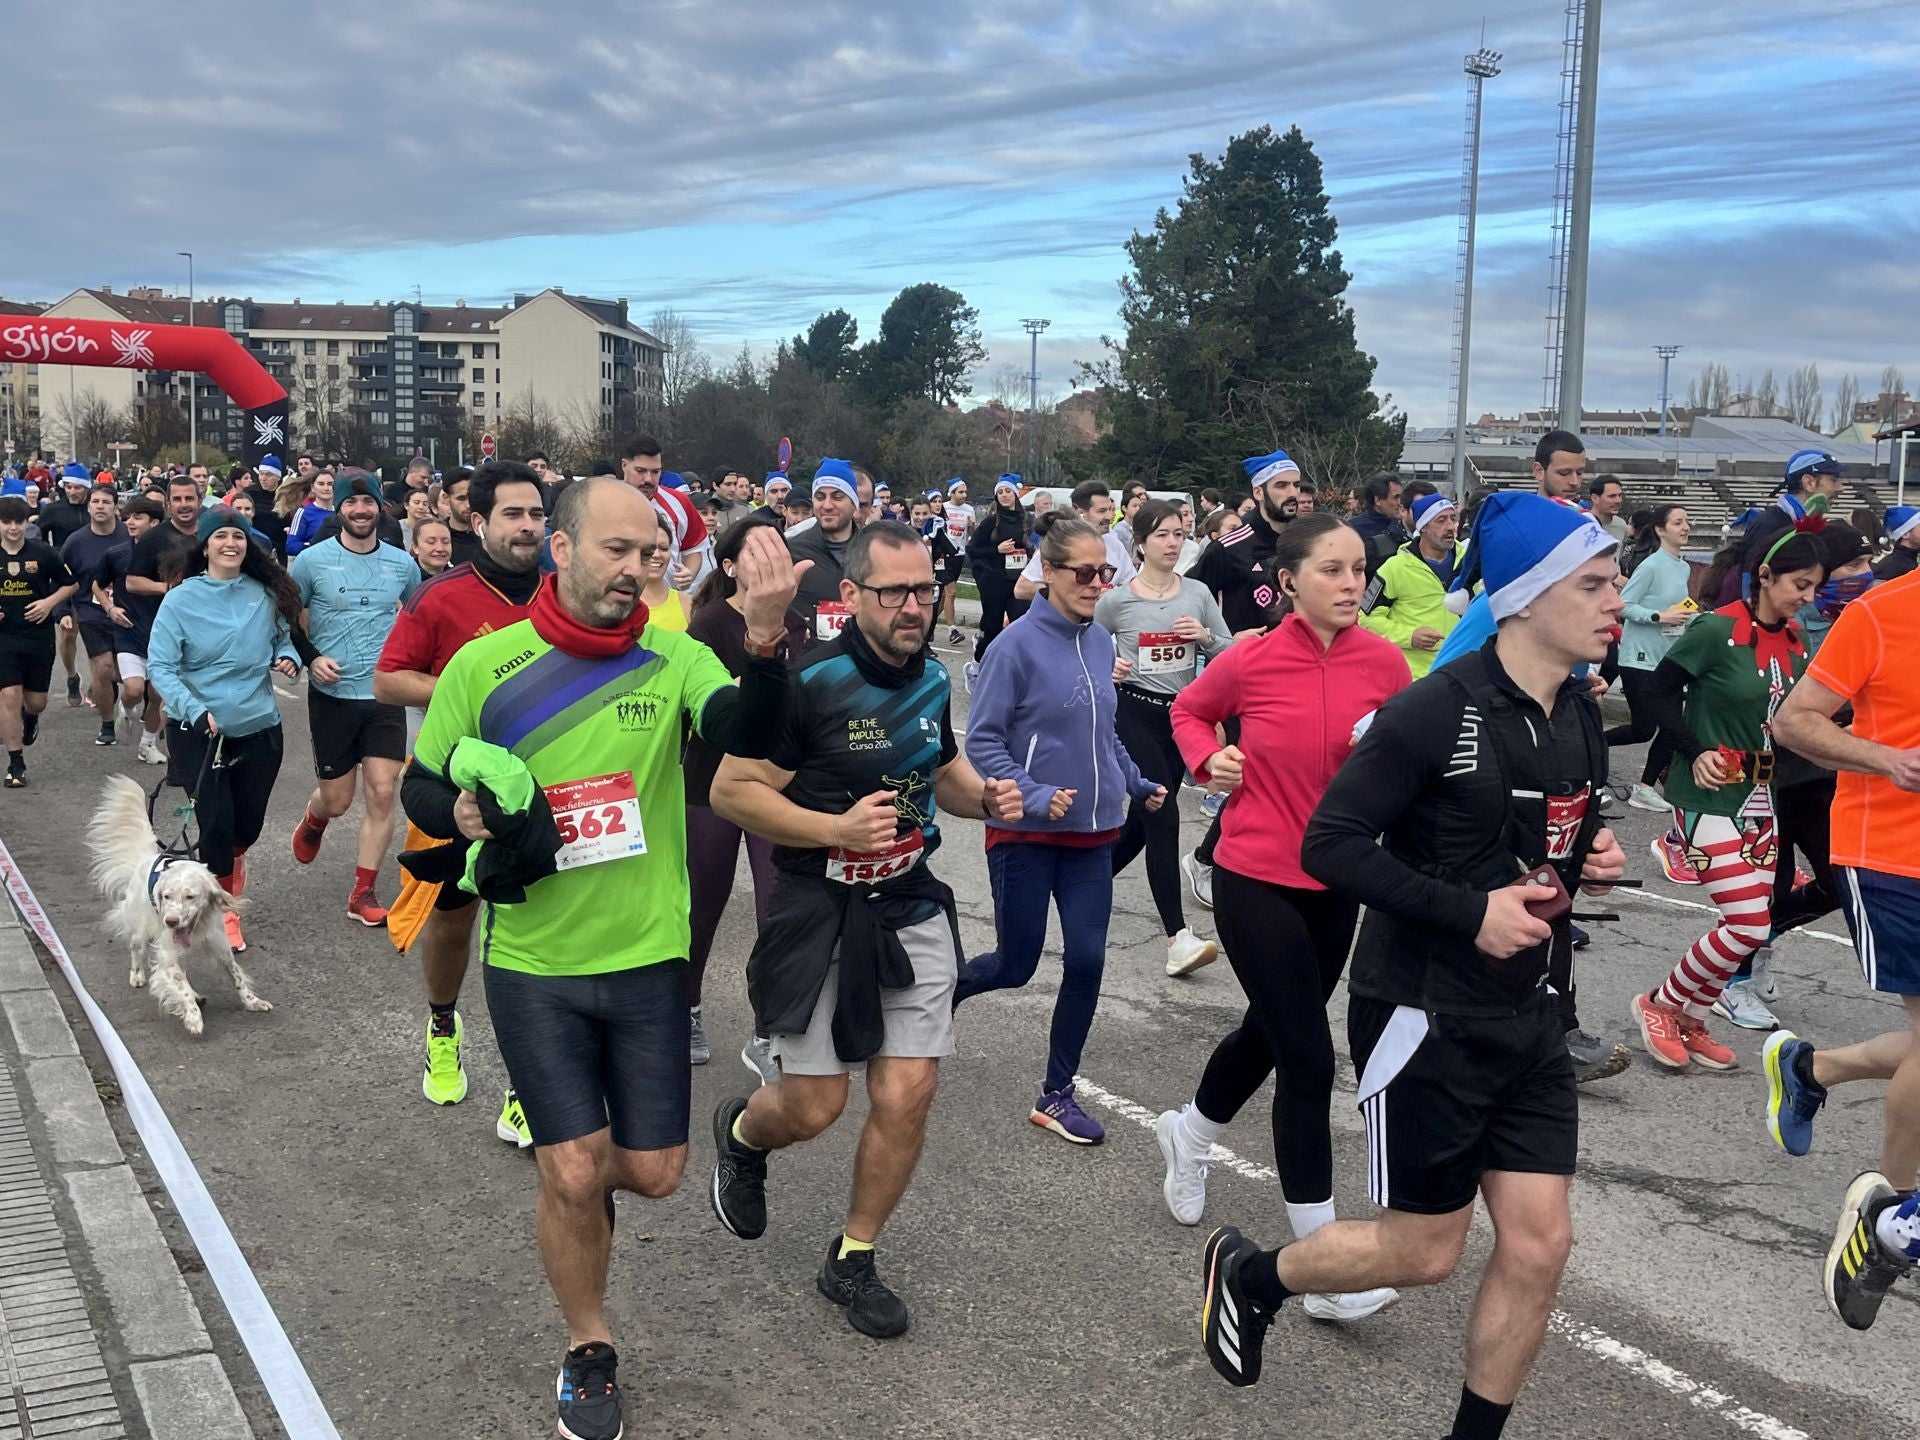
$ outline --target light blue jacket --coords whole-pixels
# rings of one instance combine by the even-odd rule
[[[1116,652],[1111,634],[1097,624],[1070,622],[1042,595],[1024,615],[1003,630],[986,653],[974,686],[966,740],[967,757],[983,777],[1016,781],[1026,810],[1022,820],[996,826],[1024,833],[1093,833],[1119,829],[1125,822],[1128,797],[1147,798],[1159,787],[1142,775],[1118,738],[1115,722],[1117,699],[1112,674]],[[1047,811],[1057,789],[1075,790],[1075,800],[1062,818],[1051,819]]]
[[[1625,609],[1618,663],[1624,668],[1646,671],[1656,670],[1679,635],[1677,630],[1670,635],[1653,617],[1687,598],[1692,569],[1687,561],[1662,549],[1648,554],[1635,569],[1622,592]]]
[[[245,575],[225,582],[203,574],[185,580],[163,597],[152,630],[147,659],[148,674],[174,720],[189,727],[210,712],[222,732],[238,737],[268,729],[280,721],[269,669],[280,658],[300,663],[290,641],[290,631],[265,586]]]

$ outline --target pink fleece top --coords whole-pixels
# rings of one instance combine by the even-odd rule
[[[1301,869],[1300,856],[1306,826],[1329,781],[1351,751],[1355,725],[1411,682],[1405,659],[1394,644],[1357,625],[1341,630],[1324,650],[1312,627],[1292,612],[1269,634],[1238,642],[1207,666],[1176,700],[1172,710],[1173,735],[1191,772],[1204,783],[1207,762],[1221,747],[1214,725],[1237,715],[1242,723],[1238,746],[1245,757],[1242,784],[1225,809],[1215,862],[1239,874],[1292,888],[1325,889]]]

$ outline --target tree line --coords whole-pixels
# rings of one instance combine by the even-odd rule
[[[1725,364],[1709,363],[1689,382],[1684,404],[1688,409],[1709,413],[1741,413],[1788,419],[1808,429],[1836,433],[1851,424],[1863,399],[1873,400],[1872,420],[1880,424],[1892,422],[1906,395],[1902,370],[1893,364],[1883,368],[1875,397],[1863,396],[1857,375],[1845,373],[1837,384],[1829,407],[1817,364],[1809,363],[1788,371],[1784,390],[1770,366],[1756,379],[1731,374]]]

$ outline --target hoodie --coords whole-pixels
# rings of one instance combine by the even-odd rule
[[[266,730],[280,721],[269,669],[280,658],[300,663],[287,627],[266,587],[246,575],[225,582],[204,574],[191,577],[169,591],[160,604],[148,646],[148,673],[174,721],[191,728],[210,712],[223,732],[238,737]]]
[[[1053,834],[1089,835],[1118,830],[1124,823],[1129,797],[1146,799],[1159,787],[1140,772],[1119,739],[1115,728],[1116,690],[1112,677],[1115,655],[1113,637],[1097,624],[1072,622],[1043,597],[1002,632],[987,651],[974,686],[966,743],[967,756],[982,777],[1015,780],[1026,808],[1022,819],[995,828],[1038,838]],[[1074,803],[1059,820],[1050,819],[1048,808],[1057,789],[1075,790]]]

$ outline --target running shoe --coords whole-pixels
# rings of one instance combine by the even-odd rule
[[[1661,794],[1654,788],[1643,783],[1634,783],[1628,796],[1628,804],[1632,808],[1655,813],[1670,813],[1671,807]]]
[[[468,1081],[461,1059],[463,1024],[456,1010],[445,1023],[436,1015],[430,1016],[426,1032],[427,1056],[422,1079],[423,1094],[433,1104],[449,1106],[460,1103],[468,1092]]]
[[[949,628],[948,639],[950,646],[958,646],[964,643],[966,636],[958,626]]]
[[[67,679],[67,703],[70,708],[80,708],[83,703],[80,691],[78,676],[70,674]]]
[[[248,874],[245,850],[235,850],[233,857],[233,868],[230,874],[232,888],[230,893],[236,896],[244,895],[246,889]]]
[[[1620,1074],[1630,1062],[1630,1053],[1624,1044],[1608,1041],[1576,1027],[1567,1031],[1565,1037],[1567,1049],[1575,1067],[1576,1083],[1582,1084]]]
[[[1367,1318],[1387,1308],[1399,1299],[1399,1292],[1391,1288],[1381,1287],[1364,1291],[1338,1294],[1309,1294],[1302,1297],[1302,1309],[1312,1319],[1333,1323],[1353,1323]]]
[[[24,763],[15,761],[10,763],[4,782],[5,788],[24,788],[29,784]]]
[[[1651,852],[1667,880],[1675,885],[1697,885],[1701,883],[1700,876],[1687,858],[1684,840],[1673,831],[1669,831],[1651,841]]]
[[[1630,1013],[1640,1032],[1644,1048],[1650,1057],[1663,1066],[1675,1069],[1684,1069],[1691,1063],[1688,1048],[1681,1040],[1678,1010],[1653,1001],[1650,995],[1644,993],[1634,997],[1630,1004]]]
[[[1883,1174],[1870,1170],[1859,1175],[1848,1188],[1825,1266],[1825,1290],[1830,1310],[1852,1329],[1862,1332],[1872,1327],[1882,1300],[1897,1278],[1913,1268],[1913,1262],[1888,1256],[1875,1231],[1880,1214],[1903,1199]]]
[[[157,735],[143,731],[135,757],[140,764],[159,765],[165,763],[165,756],[159,747]]]
[[[1578,925],[1570,924],[1571,942],[1571,948],[1576,951],[1583,950],[1589,946],[1592,938],[1590,933]]]
[[[350,918],[368,927],[376,928],[385,927],[388,913],[387,909],[378,903],[371,888],[354,891],[347,903],[347,912]]]
[[[238,915],[228,911],[224,916],[224,926],[227,940],[231,951],[235,954],[243,953],[247,948]]]
[[[1209,819],[1217,818],[1224,808],[1229,797],[1226,792],[1209,792],[1201,799],[1201,807],[1204,813]]]
[[[746,1067],[759,1077],[759,1083],[763,1085],[777,1083],[781,1076],[779,1064],[771,1054],[770,1038],[755,1036],[750,1038],[743,1047],[741,1058]]]
[[[1704,1020],[1682,1011],[1676,1016],[1680,1040],[1693,1063],[1712,1070],[1728,1070],[1736,1067],[1738,1063],[1737,1054],[1733,1049],[1716,1040],[1709,1031]]]
[[[100,747],[113,746],[118,744],[118,736],[115,724],[111,721],[103,722],[93,744]]]
[[[502,1141],[522,1149],[531,1148],[534,1143],[523,1108],[515,1090],[510,1088],[505,1091],[503,1108],[496,1123],[496,1135]]]
[[[1243,1265],[1260,1254],[1257,1246],[1234,1226],[1217,1228],[1208,1239],[1203,1258],[1204,1287],[1202,1319],[1202,1346],[1216,1371],[1231,1384],[1241,1388],[1255,1384],[1260,1377],[1263,1343],[1272,1318],[1247,1295],[1242,1284]]]
[[[1209,911],[1213,910],[1212,887],[1212,867],[1199,862],[1194,853],[1188,853],[1181,858],[1181,868],[1189,883],[1191,891],[1197,903]]]
[[[1767,1129],[1778,1145],[1792,1155],[1803,1156],[1810,1152],[1815,1119],[1829,1092],[1813,1079],[1811,1062],[1814,1047],[1788,1030],[1781,1030],[1769,1037],[1763,1049],[1763,1061],[1768,1081]]]
[[[1169,939],[1166,962],[1166,974],[1171,977],[1182,977],[1210,964],[1218,957],[1219,947],[1215,941],[1202,939],[1186,927]]]
[[[1772,969],[1773,948],[1770,943],[1759,948],[1752,957],[1750,977],[1753,991],[1760,999],[1770,1004],[1777,1002],[1780,997],[1778,980]]]
[[[620,1440],[624,1433],[621,1396],[616,1379],[618,1358],[613,1346],[604,1342],[590,1342],[566,1352],[556,1383],[558,1420],[557,1433],[564,1440]]]
[[[980,671],[980,664],[976,661],[967,661],[962,668],[963,682],[967,694],[971,696]]]
[[[303,812],[303,816],[296,826],[292,839],[293,856],[299,864],[310,864],[317,856],[324,839],[325,825],[313,825],[309,812]]]
[[[1778,1028],[1778,1019],[1759,996],[1752,981],[1736,979],[1728,982],[1711,1007],[1713,1011],[1740,1028],[1761,1031],[1771,1031]]]
[[[733,1137],[733,1126],[746,1107],[746,1099],[736,1097],[721,1101],[713,1115],[713,1131],[716,1147],[716,1161],[710,1184],[709,1199],[716,1216],[729,1231],[741,1239],[752,1240],[764,1235],[767,1219],[765,1192],[768,1153],[746,1145]]]
[[[703,1065],[711,1061],[711,1046],[704,1028],[701,1006],[690,1007],[690,1034],[689,1057],[692,1065]]]
[[[23,747],[31,747],[36,741],[41,718],[38,713],[23,713],[22,724]]]
[[[841,1236],[834,1236],[816,1281],[820,1294],[846,1310],[848,1323],[856,1330],[873,1338],[888,1339],[904,1334],[912,1323],[907,1305],[877,1276],[873,1249],[856,1250],[843,1259],[839,1257]]]
[[[1182,1111],[1171,1110],[1161,1113],[1156,1119],[1154,1130],[1166,1167],[1162,1196],[1177,1223],[1187,1226],[1197,1225],[1202,1217],[1206,1195],[1206,1183],[1210,1168],[1212,1146],[1196,1147],[1185,1136]]]
[[[1074,1087],[1071,1083],[1060,1090],[1041,1094],[1030,1114],[1030,1122],[1058,1135],[1076,1145],[1099,1145],[1105,1140],[1104,1126],[1080,1107],[1074,1093]]]

